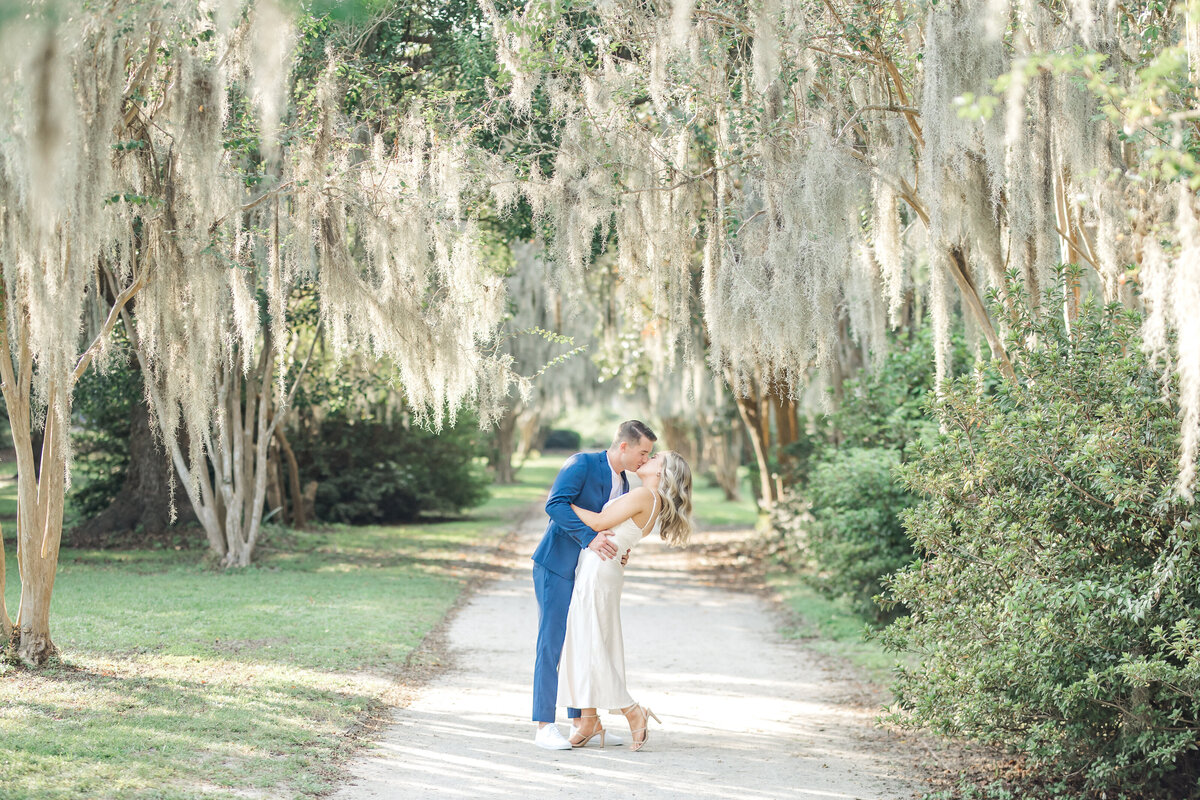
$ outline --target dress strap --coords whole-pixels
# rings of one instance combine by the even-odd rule
[[[649,527],[656,519],[655,514],[658,504],[659,495],[656,490],[652,490],[653,503],[650,517],[646,525],[640,529],[641,535],[645,536]]]

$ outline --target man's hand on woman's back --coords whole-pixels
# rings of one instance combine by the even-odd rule
[[[603,560],[608,560],[617,556],[617,549],[612,540],[613,535],[611,530],[605,530],[597,533],[587,548],[593,551]]]

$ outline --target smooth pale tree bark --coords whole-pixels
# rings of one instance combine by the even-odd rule
[[[72,370],[49,376],[40,465],[35,465],[33,442],[34,415],[37,411],[33,396],[34,361],[30,346],[30,322],[26,310],[9,303],[7,296],[0,296],[4,311],[0,323],[0,386],[10,423],[17,463],[17,556],[21,585],[20,604],[11,635],[15,640],[16,655],[27,664],[42,665],[56,653],[49,626],[51,602],[61,540],[67,466],[67,431],[56,431],[57,403],[65,404],[68,416],[73,387],[92,361],[130,299],[144,286],[143,276],[137,275],[117,296],[104,323],[91,345],[80,355]],[[16,332],[17,342],[10,341],[9,329]]]
[[[276,368],[280,368],[277,349],[269,329],[265,330],[255,368],[244,376],[235,350],[231,363],[221,363],[215,381],[219,421],[205,442],[188,445],[204,449],[197,470],[176,435],[166,437],[173,462],[212,551],[226,567],[248,567],[261,534],[269,471],[274,468],[269,444],[276,435],[310,361],[322,331],[320,325],[314,332],[306,354],[285,397],[277,402],[271,391]],[[162,393],[147,379],[147,395],[159,418],[164,418],[166,408]],[[127,322],[131,344],[144,368],[146,356],[140,349],[137,329]],[[296,488],[297,508],[303,508],[297,477],[292,478]],[[289,461],[296,477],[294,454]]]
[[[170,441],[171,455],[212,551],[226,568],[249,566],[261,534],[269,471],[273,468],[269,445],[286,413],[299,381],[312,356],[312,347],[283,403],[276,403],[270,390],[278,356],[268,333],[265,337],[256,368],[244,377],[236,365],[222,365],[216,384],[218,406],[223,416],[216,426],[216,438],[205,441],[202,468],[194,469],[177,438]],[[149,392],[153,403],[162,406],[161,395],[152,387]]]

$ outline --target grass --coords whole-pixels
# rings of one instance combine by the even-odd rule
[[[894,668],[903,658],[887,651],[875,640],[867,638],[868,625],[864,619],[846,604],[821,594],[809,584],[801,572],[777,570],[768,574],[767,581],[793,613],[795,623],[783,632],[787,637],[809,639],[808,645],[812,650],[850,663],[860,670],[868,679],[877,684],[888,685],[894,676]]]
[[[693,503],[694,513],[697,524],[702,528],[733,528],[737,527],[752,528],[757,526],[759,515],[759,509],[749,489],[746,476],[748,471],[742,466],[739,470],[741,498],[733,502],[726,500],[722,490],[706,478],[699,477],[694,480]]]
[[[15,520],[17,513],[17,488],[15,479],[9,478],[10,479],[0,481],[0,520]]]
[[[199,552],[63,550],[55,585],[53,632],[63,661],[38,672],[0,667],[0,792],[6,798],[200,798],[214,795],[310,796],[329,789],[338,776],[331,766],[354,746],[347,732],[392,689],[395,672],[461,594],[475,543],[493,542],[511,528],[513,516],[543,494],[559,465],[553,459],[528,463],[513,487],[494,487],[491,500],[464,519],[413,526],[332,527],[316,532],[273,531],[255,568],[228,572],[211,569]],[[9,548],[8,608],[16,609],[18,586],[15,558]]]

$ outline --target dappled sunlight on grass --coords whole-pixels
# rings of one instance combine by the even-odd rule
[[[92,797],[201,797],[194,783],[200,778],[221,787],[286,785],[296,767],[314,766],[349,746],[343,735],[348,723],[368,708],[388,687],[386,678],[361,674],[345,674],[260,663],[242,663],[221,658],[165,655],[117,657],[83,655],[38,674],[15,671],[3,676],[2,690],[12,701],[0,705],[0,774],[9,796],[53,797],[82,792]],[[46,784],[46,769],[54,769],[61,793]]]

